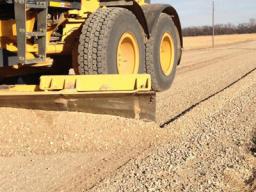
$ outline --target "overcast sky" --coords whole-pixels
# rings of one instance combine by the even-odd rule
[[[192,26],[211,25],[211,18],[212,8],[211,6],[212,0],[152,0],[152,3],[161,3],[170,4],[174,6],[177,10],[180,15],[182,22],[183,27]],[[251,18],[256,18],[256,0],[215,0],[216,12],[216,23],[221,24],[228,23],[239,24],[237,23],[247,22]]]

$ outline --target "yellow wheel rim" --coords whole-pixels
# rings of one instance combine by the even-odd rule
[[[121,37],[119,41],[117,52],[117,65],[118,73],[121,74],[134,74],[138,73],[139,67],[139,47],[136,39],[131,33],[125,32]]]
[[[165,75],[167,76],[171,74],[173,68],[174,62],[174,46],[173,39],[170,34],[166,32],[167,33],[164,33],[161,41],[160,48],[160,60],[161,68],[164,74]]]

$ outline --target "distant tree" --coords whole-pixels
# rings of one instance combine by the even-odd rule
[[[249,23],[251,26],[255,26],[256,24],[256,19],[255,18],[251,18],[249,21]]]
[[[230,24],[232,23],[225,24],[221,24],[215,25],[215,33],[216,35],[231,34],[237,34],[252,33],[256,33],[256,19],[252,18],[251,18],[248,23],[243,23],[236,25]],[[211,35],[212,33],[212,27],[210,26],[200,26],[198,27],[187,27],[183,29],[183,35],[186,36],[192,36],[207,35]]]

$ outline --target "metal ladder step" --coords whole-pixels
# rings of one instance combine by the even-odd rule
[[[23,64],[30,64],[41,63],[45,61],[45,59],[43,56],[42,58],[38,57],[39,58],[31,59],[26,59],[25,63]]]
[[[39,9],[45,9],[49,6],[48,5],[46,1],[27,1],[26,6],[26,8]]]
[[[28,38],[33,37],[44,37],[45,36],[45,32],[39,32],[35,31],[33,32],[26,32],[26,35]]]
[[[31,64],[45,61],[46,57],[46,48],[47,26],[48,4],[48,0],[42,0],[38,1],[34,0],[21,0],[19,1],[14,1],[15,15],[16,24],[17,28],[17,36],[18,58],[18,62],[21,64]],[[33,59],[28,60],[26,57],[26,46],[28,42],[28,40],[32,37],[36,37],[35,45],[36,44],[38,44],[38,52],[37,56]],[[27,10],[30,9],[37,9],[35,10],[36,16],[36,27],[35,31],[29,32],[28,33],[26,28],[27,14]]]

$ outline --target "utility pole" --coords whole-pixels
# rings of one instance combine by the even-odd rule
[[[212,2],[212,48],[216,47],[215,46],[215,4],[214,0]]]

